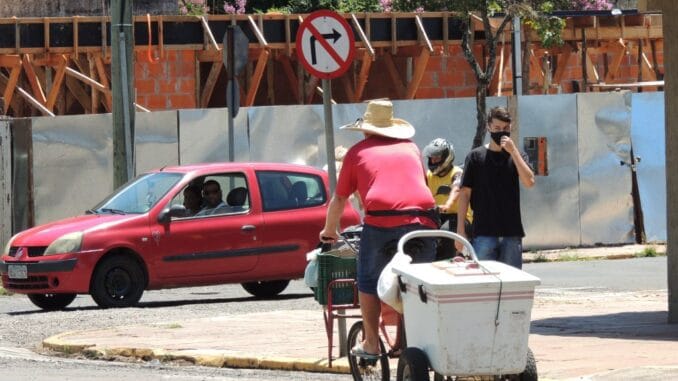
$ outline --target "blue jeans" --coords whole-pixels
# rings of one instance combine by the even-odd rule
[[[357,265],[357,278],[358,288],[360,292],[377,295],[376,291],[378,279],[383,269],[391,259],[395,253],[398,240],[407,233],[415,230],[430,229],[430,228],[417,224],[399,226],[390,228],[375,227],[370,225],[364,224],[361,234]],[[406,254],[413,256],[413,263],[433,262],[435,258],[435,242],[434,238],[417,238],[424,244],[420,251],[415,255],[406,251]],[[387,246],[392,248],[392,250],[382,250]]]
[[[481,236],[477,236],[472,240],[473,247],[479,260],[496,260],[520,269],[522,268],[522,238],[517,236],[509,237]]]

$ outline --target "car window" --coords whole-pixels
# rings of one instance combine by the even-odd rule
[[[176,195],[171,202],[171,205],[183,205],[186,209],[186,216],[176,218],[195,218],[208,217],[218,215],[238,214],[248,212],[250,208],[250,203],[249,190],[245,175],[241,173],[225,173],[205,176],[193,180]]]
[[[261,192],[263,207],[264,211],[270,211],[301,208],[315,206],[324,204],[326,200],[326,195],[321,177],[316,175],[290,172],[266,171],[261,171],[257,173],[257,179]]]
[[[111,195],[101,203],[91,210],[96,213],[114,213],[127,214],[144,213],[151,209],[169,190],[183,178],[183,174],[177,173],[160,172],[158,173],[145,174],[138,177],[125,185]]]

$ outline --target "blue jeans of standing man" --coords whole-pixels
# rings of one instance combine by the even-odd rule
[[[517,236],[507,237],[483,236],[476,236],[473,240],[473,247],[479,260],[495,260],[512,266],[521,269],[522,267],[522,238]]]

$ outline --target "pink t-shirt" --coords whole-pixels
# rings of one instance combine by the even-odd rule
[[[349,149],[343,161],[336,189],[336,194],[343,197],[348,197],[357,190],[360,196],[366,211],[373,211],[415,209],[426,210],[435,207],[435,202],[431,193],[426,184],[425,172],[420,157],[420,153],[416,145],[411,140],[400,140],[371,135]],[[371,216],[366,213],[364,223],[380,227],[391,227],[417,223],[435,228],[435,224],[427,217],[402,215],[396,216]]]

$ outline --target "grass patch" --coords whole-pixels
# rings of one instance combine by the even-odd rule
[[[165,325],[164,324],[163,328],[170,329],[174,329],[183,328],[181,324],[176,323],[173,323]]]
[[[535,263],[540,263],[549,262],[549,259],[543,254],[538,254],[533,258],[532,262]]]
[[[641,252],[636,254],[636,257],[656,257],[659,255],[656,250],[657,249],[653,246],[649,246],[644,248]]]
[[[578,261],[586,261],[599,260],[603,258],[598,257],[583,257],[576,255],[563,255],[554,260],[555,261],[561,262]]]
[[[2,287],[0,285],[0,296],[9,296],[14,294],[6,290]]]

